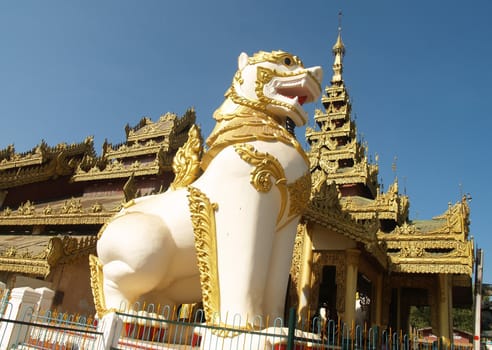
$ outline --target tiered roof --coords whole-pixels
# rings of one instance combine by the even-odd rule
[[[84,157],[91,156],[95,154],[93,146],[93,137],[88,137],[81,143],[68,145],[65,143],[61,143],[54,147],[48,146],[44,140],[30,151],[22,153],[16,153],[13,145],[7,146],[4,150],[0,150],[0,190],[48,180],[55,177],[71,175],[75,169]]]
[[[81,181],[88,181],[115,178],[127,178],[131,176],[159,175],[172,170],[172,160],[175,152],[186,141],[187,131],[194,123],[196,118],[194,110],[190,108],[181,119],[175,113],[167,113],[159,118],[158,122],[154,122],[145,116],[134,128],[127,126],[125,128],[127,139],[125,143],[115,145],[105,142],[103,146],[103,153],[101,157],[86,156],[80,164],[72,178],[74,182]]]
[[[365,147],[356,139],[356,126],[351,117],[351,102],[342,77],[345,48],[341,39],[341,35],[339,31],[337,41],[333,47],[333,52],[335,59],[333,66],[333,75],[330,86],[325,88],[326,95],[322,96],[324,111],[316,109],[314,119],[320,129],[306,128],[306,139],[310,146],[308,155],[311,163],[311,171],[315,187],[324,182],[336,182],[343,195],[361,195],[372,199],[376,193],[378,169],[377,165],[371,164],[367,160]]]
[[[473,269],[473,241],[469,239],[469,208],[467,198],[463,197],[461,201],[453,205],[450,204],[448,209],[445,213],[430,220],[412,221],[397,227],[389,234],[380,232],[378,236],[380,240],[386,242],[391,272],[420,273],[439,273],[472,275]]]
[[[313,183],[311,201],[306,213],[305,217],[361,243],[389,272],[416,273],[445,273],[471,276],[473,261],[473,242],[468,239],[469,219],[469,208],[466,200],[461,201],[448,209],[442,216],[423,221],[410,221],[408,217],[409,205],[408,197],[399,193],[397,178],[386,192],[382,192],[377,179],[378,165],[369,163],[366,154],[366,147],[356,139],[356,126],[351,117],[351,103],[343,78],[343,60],[345,49],[339,28],[338,36],[333,49],[334,58],[333,73],[330,86],[325,88],[326,95],[321,98],[325,111],[316,110],[314,118],[318,128],[306,128],[306,139],[310,146],[308,153]],[[469,277],[466,283],[470,283]]]

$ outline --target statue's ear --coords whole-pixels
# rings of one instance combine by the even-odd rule
[[[244,52],[243,52],[239,55],[238,60],[238,69],[241,70],[248,64],[248,55]]]

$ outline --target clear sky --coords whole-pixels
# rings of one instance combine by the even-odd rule
[[[333,60],[331,52],[337,33],[339,9],[343,11],[342,34],[345,45],[344,78],[350,94],[359,134],[369,145],[369,158],[379,155],[380,177],[385,190],[397,175],[401,191],[409,195],[411,203],[411,219],[428,219],[442,213],[463,194],[471,194],[471,232],[477,245],[485,250],[484,282],[492,283],[492,240],[489,230],[489,205],[492,194],[490,180],[492,167],[489,146],[492,82],[492,1],[414,1],[258,0],[243,1],[225,0],[139,1],[135,0],[75,1],[0,1],[0,150],[13,143],[18,153],[30,150],[44,140],[53,146],[60,142],[82,142],[86,136],[93,135],[98,153],[105,138],[114,143],[125,141],[124,126],[128,123],[133,127],[144,115],[156,119],[167,111],[183,114],[188,107],[194,106],[205,134],[211,130],[213,110],[219,105],[236,69],[237,57],[242,50],[250,54],[260,50],[284,49],[300,56],[306,65],[322,65],[325,71],[324,87],[329,84]],[[297,130],[298,137],[304,139],[304,130]],[[307,110],[322,106],[319,102],[310,106]],[[391,170],[396,156],[396,171]]]

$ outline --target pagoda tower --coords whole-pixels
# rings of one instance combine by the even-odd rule
[[[345,86],[343,78],[343,60],[345,49],[341,35],[341,29],[339,26],[337,39],[332,51],[334,56],[333,71],[331,86],[327,86],[321,100],[325,111],[316,108],[314,118],[319,130],[307,127],[306,132],[306,139],[310,147],[309,156],[314,190],[319,189],[323,183],[336,183],[342,196],[359,196],[372,199],[376,197],[378,186],[377,178],[378,170],[378,165],[368,163],[366,155],[366,147],[356,140],[356,126],[351,116],[351,104],[348,92]]]

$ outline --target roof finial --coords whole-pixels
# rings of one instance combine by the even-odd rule
[[[342,28],[341,24],[342,20],[342,10],[339,10],[338,17],[338,31],[340,35]]]
[[[343,57],[345,53],[345,48],[341,38],[341,25],[342,11],[340,10],[339,12],[338,34],[336,42],[332,49],[332,51],[335,57],[333,68],[332,84],[336,84],[340,85],[343,84],[342,71],[343,73]]]

